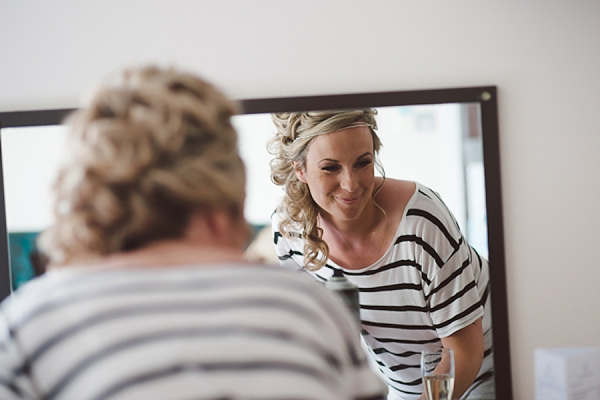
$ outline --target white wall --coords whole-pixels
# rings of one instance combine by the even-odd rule
[[[539,346],[569,346],[600,345],[598,238],[600,191],[600,137],[598,116],[600,108],[600,2],[593,0],[492,0],[410,1],[406,0],[258,1],[141,0],[65,1],[4,0],[0,1],[0,110],[75,107],[83,90],[100,80],[107,72],[130,62],[172,63],[193,70],[216,82],[233,97],[244,98],[465,86],[494,84],[499,87],[500,136],[511,346],[516,400],[533,398],[533,350]]]

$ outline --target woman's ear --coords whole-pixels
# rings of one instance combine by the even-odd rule
[[[299,180],[304,183],[306,184],[307,182],[305,174],[305,170],[302,166],[301,168],[298,163],[294,161],[292,164],[293,167],[296,175],[298,179]]]

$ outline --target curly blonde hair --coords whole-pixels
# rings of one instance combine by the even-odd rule
[[[283,186],[285,190],[285,195],[278,207],[277,211],[282,217],[279,227],[280,233],[287,237],[292,237],[300,231],[304,244],[304,267],[309,270],[316,270],[325,265],[329,255],[329,249],[327,244],[322,238],[322,229],[318,227],[319,208],[312,198],[308,185],[298,180],[295,170],[305,168],[306,155],[311,142],[317,136],[356,126],[369,126],[373,139],[376,165],[381,174],[385,177],[384,169],[377,157],[381,146],[380,139],[376,133],[377,125],[375,118],[377,111],[371,108],[351,110],[298,112],[279,113],[273,114],[272,118],[277,130],[276,135],[268,142],[268,150],[274,157],[271,161],[271,179],[276,185]]]
[[[229,119],[238,111],[237,105],[209,83],[191,74],[150,66],[128,69],[120,73],[115,82],[101,87],[86,106],[73,113],[68,119],[71,160],[60,171],[54,185],[55,199],[55,224],[42,233],[38,243],[53,265],[63,265],[116,252],[137,249],[157,240],[183,236],[192,211],[230,210],[239,214],[245,197],[245,170],[238,151],[237,134]]]

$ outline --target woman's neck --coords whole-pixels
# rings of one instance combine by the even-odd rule
[[[346,240],[364,240],[372,237],[374,232],[376,232],[385,220],[385,213],[371,201],[365,208],[358,217],[352,220],[341,220],[332,218],[331,215],[319,215],[319,227],[323,229],[325,234],[329,236],[342,238]]]
[[[330,251],[329,255],[330,259],[339,265],[351,269],[360,269],[372,264],[382,257],[393,242],[406,205],[414,193],[416,184],[406,181],[388,180],[376,194],[374,199],[361,215],[357,219],[350,221],[332,221],[325,216],[320,216],[319,225],[323,230],[323,239],[327,242]]]
[[[242,252],[237,248],[222,246],[205,246],[182,240],[164,240],[148,244],[142,248],[124,252],[113,253],[107,256],[91,259],[88,261],[76,265],[112,268],[143,267],[165,267],[181,265],[196,265],[220,263],[237,263],[245,261]]]

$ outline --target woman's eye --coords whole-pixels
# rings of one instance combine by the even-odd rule
[[[336,166],[325,166],[321,168],[322,170],[330,172],[336,171],[340,168]]]
[[[372,163],[372,161],[370,160],[365,160],[357,163],[356,165],[358,168],[362,168],[366,167]]]

